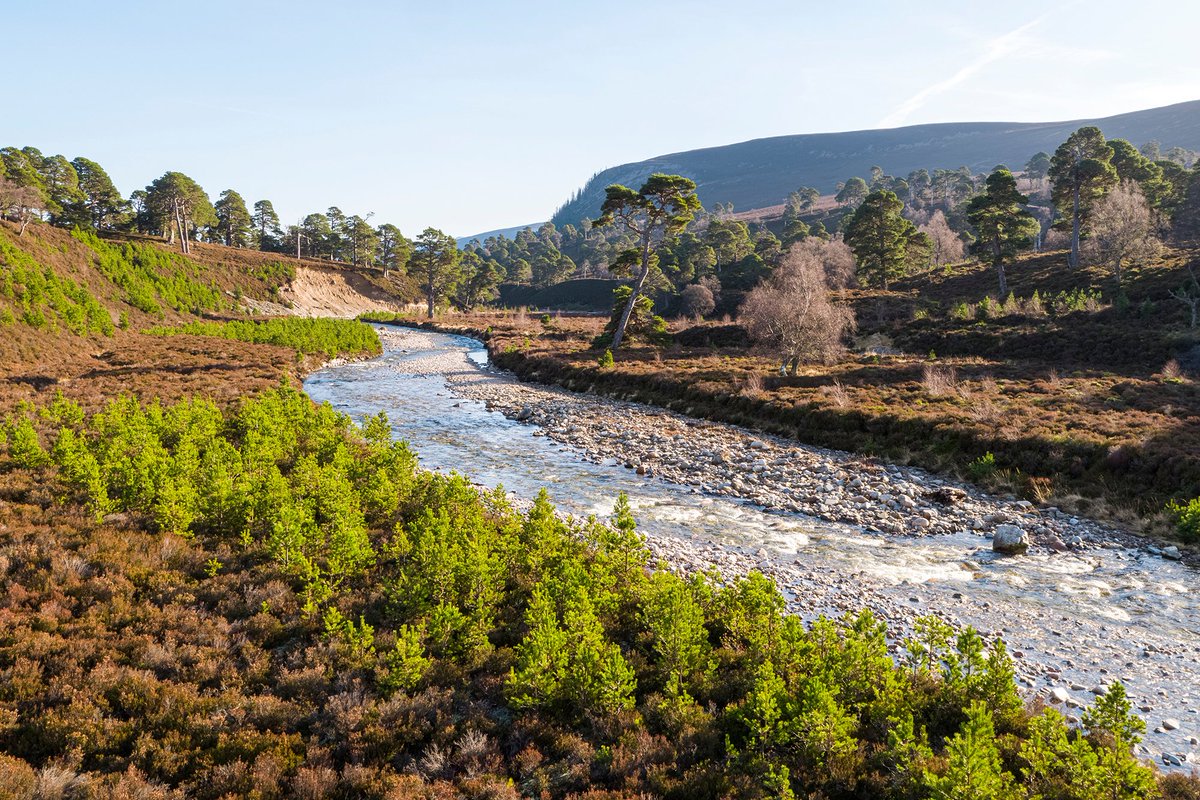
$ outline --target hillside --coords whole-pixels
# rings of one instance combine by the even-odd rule
[[[60,390],[88,406],[125,392],[164,397],[204,393],[221,403],[276,385],[284,374],[301,372],[317,358],[301,358],[289,347],[233,341],[201,345],[189,336],[162,338],[143,334],[151,326],[178,325],[201,319],[224,320],[264,314],[298,316],[353,316],[372,309],[397,309],[409,295],[406,284],[309,260],[299,262],[276,254],[197,243],[187,258],[153,237],[102,238],[90,233],[73,233],[47,225],[33,225],[20,237],[15,226],[0,221],[0,407],[9,408],[24,400],[38,402]]]
[[[456,237],[460,247],[465,245],[474,240],[484,241],[492,237],[501,237],[509,239],[514,238],[519,231],[527,228],[535,230],[545,222],[534,222],[521,225],[501,228],[473,234],[460,236]]]
[[[881,166],[888,174],[905,175],[916,169],[953,169],[964,165],[979,173],[1002,163],[1016,170],[1038,151],[1052,152],[1073,131],[1084,125],[1097,125],[1110,138],[1124,138],[1138,145],[1155,139],[1165,147],[1200,148],[1200,100],[1103,118],[1041,123],[984,122],[919,125],[893,129],[782,136],[664,155],[606,169],[592,178],[576,196],[557,211],[552,220],[559,226],[598,216],[606,185],[619,183],[635,187],[653,172],[683,175],[696,180],[701,201],[709,207],[716,203],[732,203],[736,209],[745,210],[777,205],[800,186],[812,186],[826,193],[835,191],[838,182],[852,176],[869,176],[871,166]]]

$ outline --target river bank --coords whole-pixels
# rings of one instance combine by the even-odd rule
[[[1018,501],[994,498],[928,475],[641,405],[520,382],[490,365],[478,342],[408,329],[383,328],[384,358],[315,373],[325,384],[305,383],[316,399],[328,399],[346,413],[373,413],[383,407],[393,416],[398,436],[411,439],[429,468],[459,469],[489,485],[503,484],[524,497],[547,485],[553,499],[574,513],[608,514],[618,489],[628,491],[654,554],[681,572],[716,569],[728,576],[757,569],[775,580],[788,597],[790,610],[807,619],[870,609],[900,638],[923,613],[1004,638],[1017,662],[1019,684],[1029,699],[1061,704],[1073,716],[1112,680],[1121,680],[1149,724],[1145,755],[1187,763],[1192,739],[1200,730],[1196,633],[1200,626],[1195,577],[1188,567],[1155,554],[1131,538],[1094,521],[1030,507]],[[1019,526],[1031,536],[1029,553],[1015,557],[993,554],[988,535],[1003,525]],[[1166,720],[1183,721],[1172,731],[1162,725]]]
[[[602,321],[569,317],[533,318],[520,313],[452,315],[429,322],[411,322],[419,327],[483,338],[495,363],[526,380],[641,402],[700,418],[742,426],[817,446],[867,455],[972,482],[993,493],[1008,493],[1161,540],[1200,562],[1200,551],[1181,539],[1165,506],[1169,500],[1187,500],[1200,493],[1200,462],[1191,421],[1200,407],[1200,384],[1188,377],[1154,371],[1151,364],[1109,370],[1074,362],[1071,350],[1026,360],[996,357],[987,346],[972,355],[943,357],[941,347],[906,353],[888,347],[887,336],[865,337],[854,352],[832,364],[808,364],[799,375],[779,376],[777,363],[747,342],[745,331],[733,324],[673,325],[671,342],[655,347],[635,343],[617,354],[614,367],[596,364],[600,352],[591,346]],[[1003,335],[1004,326],[989,320],[988,335]]]

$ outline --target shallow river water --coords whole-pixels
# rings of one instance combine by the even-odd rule
[[[1158,759],[1159,753],[1190,754],[1200,727],[1200,578],[1193,569],[1140,550],[1117,547],[1015,557],[995,557],[987,540],[971,532],[918,538],[867,533],[850,526],[792,514],[768,512],[730,498],[705,496],[694,488],[638,476],[615,462],[589,463],[571,448],[538,434],[538,428],[487,410],[481,402],[457,396],[445,376],[427,366],[448,355],[465,356],[479,369],[478,380],[510,380],[487,367],[487,354],[479,341],[451,335],[424,333],[405,337],[403,350],[386,337],[384,354],[373,360],[330,366],[308,376],[306,392],[358,420],[381,410],[388,414],[396,436],[410,442],[427,469],[462,472],[478,483],[531,498],[544,486],[560,510],[577,515],[610,513],[618,491],[628,492],[642,532],[664,545],[658,549],[692,565],[767,564],[797,612],[807,617],[867,606],[901,630],[918,614],[935,613],[956,624],[973,624],[986,634],[1002,636],[1018,658],[1022,690],[1050,700],[1053,688],[1069,692],[1068,706],[1091,703],[1092,689],[1117,679],[1123,681],[1148,724],[1146,751]],[[1169,717],[1181,722],[1178,731],[1154,731]]]

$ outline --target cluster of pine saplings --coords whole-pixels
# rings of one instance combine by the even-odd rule
[[[93,786],[140,785],[144,796],[344,797],[515,796],[665,797],[1149,798],[1165,783],[1132,755],[1145,727],[1117,683],[1076,721],[1022,701],[1004,645],[926,617],[893,654],[884,625],[869,613],[808,623],[786,612],[781,592],[764,576],[678,575],[651,560],[623,495],[610,520],[562,518],[544,493],[522,511],[500,490],[482,491],[460,476],[425,472],[382,414],[359,424],[292,389],[279,387],[226,412],[202,398],[165,406],[120,397],[92,416],[62,397],[41,410],[27,407],[6,422],[3,469],[53,488],[55,502],[76,508],[88,562],[55,587],[39,577],[37,558],[20,567],[5,556],[8,624],[0,640],[0,773],[13,786],[63,763]],[[163,655],[190,642],[161,619],[167,610],[224,635],[216,662]],[[88,637],[46,622],[27,597],[58,590],[57,605],[92,620]],[[128,531],[97,553],[85,548],[114,525]],[[150,618],[167,628],[139,644]],[[79,670],[70,692],[55,682]]]

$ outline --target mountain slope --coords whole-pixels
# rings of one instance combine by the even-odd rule
[[[498,237],[510,239],[514,239],[518,232],[526,228],[537,230],[544,222],[544,220],[539,222],[527,223],[527,224],[491,230],[470,235],[456,237],[459,246],[462,247],[474,240],[482,242],[491,237]]]
[[[559,209],[552,220],[559,225],[597,216],[606,186],[616,182],[636,188],[645,177],[656,172],[685,175],[697,181],[701,200],[707,205],[730,202],[742,210],[777,205],[800,186],[813,186],[824,192],[834,191],[838,182],[855,175],[867,177],[875,164],[890,174],[905,175],[914,170],[967,166],[980,172],[1002,163],[1017,170],[1037,151],[1052,152],[1073,131],[1082,125],[1098,125],[1108,138],[1125,138],[1138,145],[1156,139],[1166,148],[1173,146],[1200,149],[1200,101],[1194,101],[1098,119],[1040,123],[951,123],[920,125],[893,129],[783,136],[670,154],[606,169],[593,177],[576,197]]]

